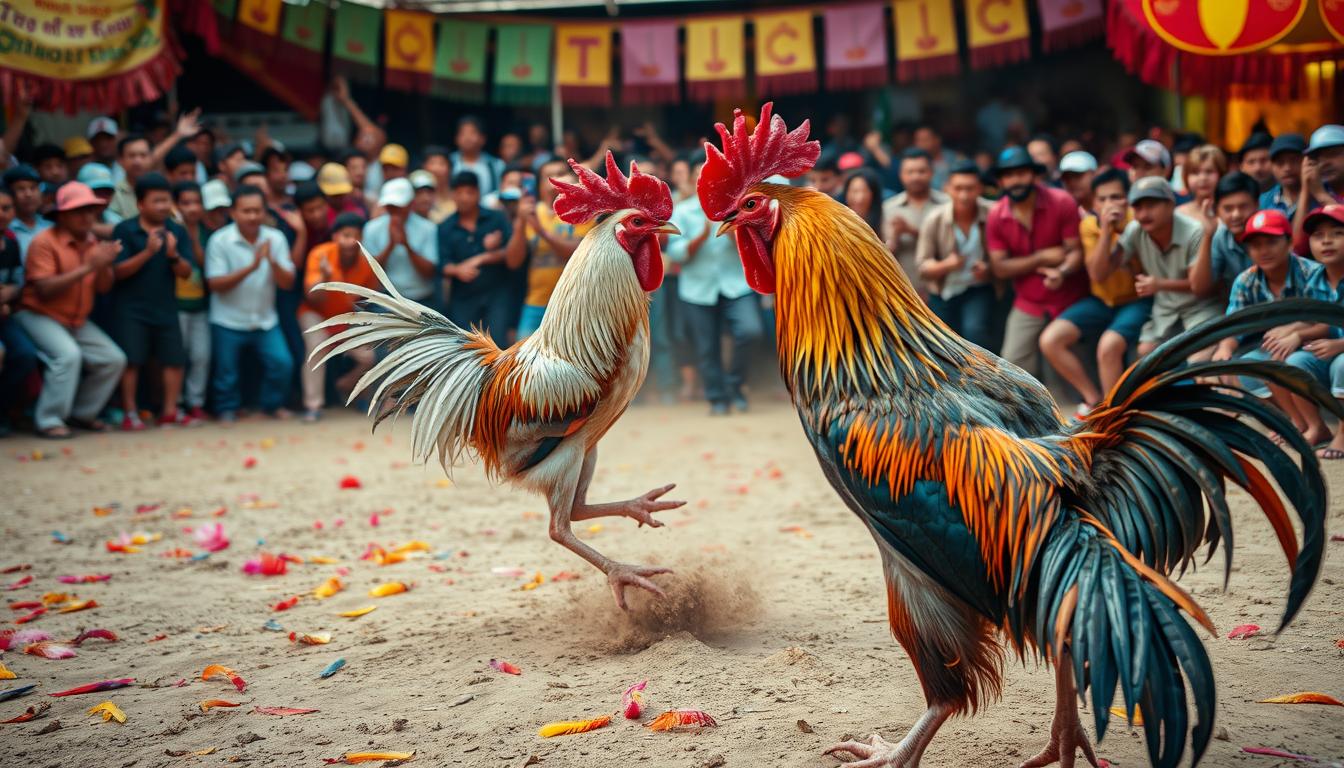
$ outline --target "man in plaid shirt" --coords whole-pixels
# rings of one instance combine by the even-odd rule
[[[1257,211],[1246,225],[1240,240],[1251,258],[1252,266],[1237,277],[1233,284],[1227,310],[1229,314],[1249,306],[1295,297],[1331,300],[1332,296],[1319,287],[1323,284],[1318,275],[1324,269],[1320,264],[1294,255],[1290,252],[1292,225],[1281,211],[1269,209]],[[1323,324],[1293,323],[1271,329],[1260,338],[1249,337],[1224,339],[1219,345],[1213,360],[1226,360],[1236,356],[1248,360],[1278,360],[1299,368],[1315,377],[1321,360],[1303,348],[1305,343],[1332,335],[1330,327]],[[1257,397],[1267,397],[1286,413],[1312,445],[1329,440],[1330,434],[1314,404],[1276,385],[1267,385],[1260,380],[1244,378],[1241,385]]]

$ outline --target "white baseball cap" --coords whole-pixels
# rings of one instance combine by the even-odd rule
[[[227,186],[222,180],[216,179],[206,182],[201,188],[203,208],[208,211],[231,206],[232,202]]]
[[[1058,169],[1061,174],[1068,173],[1084,173],[1096,171],[1098,166],[1095,157],[1088,152],[1079,150],[1067,153],[1060,161]]]
[[[115,136],[119,134],[119,128],[117,122],[110,117],[100,116],[91,120],[86,131],[86,138],[91,139],[100,134],[106,133]]]
[[[409,206],[414,197],[414,190],[410,181],[405,178],[396,178],[384,183],[380,191],[379,206],[386,206],[404,207]]]
[[[411,172],[408,177],[411,182],[414,189],[435,189],[437,185],[436,178],[428,171],[421,168]]]

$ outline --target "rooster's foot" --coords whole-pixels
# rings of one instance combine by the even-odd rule
[[[896,745],[890,744],[874,733],[865,741],[846,741],[831,747],[824,754],[834,756],[842,752],[851,754],[858,758],[858,761],[844,763],[845,768],[918,768],[920,750],[915,743],[909,743],[909,738]]]
[[[622,610],[628,610],[625,594],[626,587],[636,587],[652,593],[660,597],[665,597],[663,590],[647,577],[673,572],[667,568],[622,564],[614,564],[607,571],[608,580],[614,595],[617,606]]]
[[[1062,768],[1071,768],[1075,765],[1077,751],[1081,749],[1087,762],[1095,768],[1098,764],[1093,748],[1081,724],[1076,709],[1071,708],[1057,713],[1051,729],[1051,736],[1048,745],[1039,753],[1021,764],[1021,768],[1041,768],[1058,762]]]
[[[651,490],[641,496],[625,501],[626,507],[624,514],[637,522],[641,526],[646,524],[654,528],[661,527],[665,524],[653,518],[652,513],[674,509],[685,505],[686,501],[659,501],[660,498],[675,488],[675,483]]]

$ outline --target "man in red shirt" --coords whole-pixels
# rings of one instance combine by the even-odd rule
[[[1012,146],[1001,151],[995,168],[1004,195],[992,208],[986,221],[986,244],[991,267],[995,277],[1012,280],[1015,297],[1005,328],[1002,356],[1038,378],[1042,377],[1038,340],[1045,326],[1076,301],[1089,294],[1090,283],[1084,267],[1079,237],[1079,206],[1067,192],[1046,186],[1038,181],[1043,170],[1022,147]]]
[[[13,317],[30,336],[46,369],[42,390],[36,405],[35,425],[44,438],[63,439],[72,436],[66,423],[98,432],[108,427],[96,417],[117,385],[128,360],[123,352],[99,327],[87,321],[96,294],[110,290],[114,279],[112,265],[122,247],[117,241],[97,241],[91,230],[106,203],[99,199],[87,185],[70,181],[55,192],[56,225],[36,235],[30,244],[25,267],[25,284],[20,311]]]

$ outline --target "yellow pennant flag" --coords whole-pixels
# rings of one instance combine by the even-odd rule
[[[384,48],[386,72],[385,83],[392,88],[422,92],[428,91],[434,64],[434,16],[429,13],[388,9],[385,13],[385,33]]]
[[[762,96],[817,90],[817,79],[812,14],[809,9],[756,15],[753,19],[755,30],[755,60],[758,87]]]
[[[952,0],[893,0],[893,16],[898,76],[902,80],[940,76],[954,73],[958,70],[957,51],[957,40]]]
[[[1030,54],[1030,31],[1025,0],[964,0],[972,68],[981,68],[997,66],[1028,58]]]
[[[612,38],[610,26],[597,24],[562,24],[555,27],[556,82],[561,88],[563,102],[596,105],[610,104],[610,89],[612,82]]]
[[[705,100],[736,97],[744,93],[745,64],[744,51],[744,18],[739,16],[713,17],[691,20],[686,23],[686,77],[688,94],[692,99]]]
[[[281,13],[282,0],[240,0],[237,15],[239,21],[251,28],[268,35],[274,35],[278,32]]]

